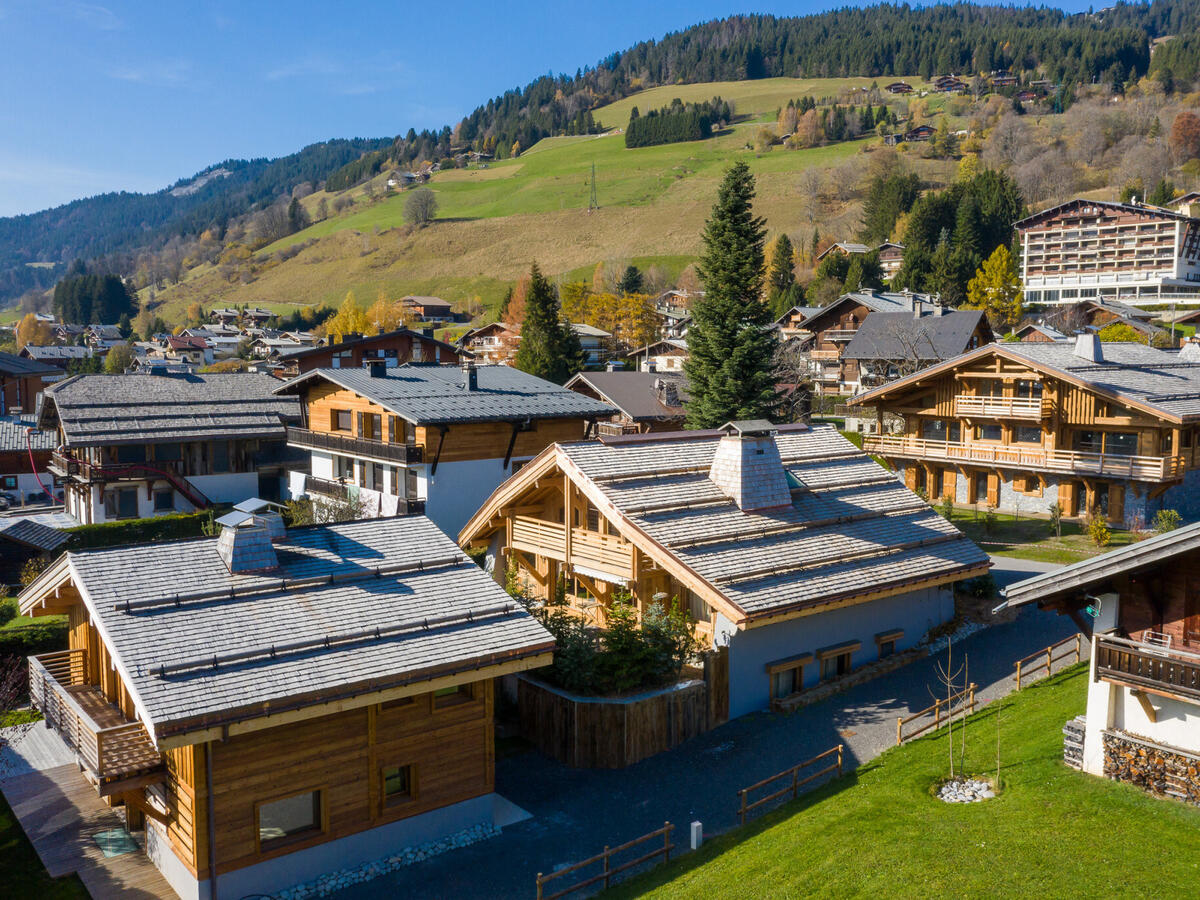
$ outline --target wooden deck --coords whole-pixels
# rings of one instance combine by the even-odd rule
[[[50,875],[56,877],[77,873],[90,895],[97,900],[166,898],[176,900],[177,895],[141,849],[109,858],[105,857],[92,836],[96,833],[124,827],[123,816],[106,805],[75,766],[71,764],[17,776],[3,782],[2,791]],[[135,836],[140,846],[145,843],[139,832]]]

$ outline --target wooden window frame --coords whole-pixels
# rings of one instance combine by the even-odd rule
[[[329,784],[320,785],[297,791],[291,791],[256,800],[253,805],[253,826],[256,857],[269,857],[280,855],[279,851],[312,841],[317,838],[327,838],[329,834],[329,822],[330,818],[328,796]],[[260,811],[263,806],[291,798],[312,793],[317,793],[320,813],[318,826],[278,838],[269,839],[265,847],[261,838]]]
[[[378,771],[380,808],[382,814],[412,806],[419,800],[419,769],[416,763],[396,764],[381,765]],[[406,793],[389,798],[386,789],[386,778],[385,773],[388,768],[409,769],[409,788]]]
[[[848,674],[853,671],[853,653],[861,650],[861,641],[855,640],[831,646],[817,650],[815,655],[819,666],[820,681],[826,682]],[[847,657],[847,671],[827,677],[825,673],[825,664],[830,659],[843,656]]]
[[[473,682],[469,682],[451,686],[455,690],[454,694],[442,693],[450,688],[442,688],[432,692],[432,708],[435,713],[440,711],[454,708],[478,701],[477,691]]]
[[[786,699],[782,696],[775,696],[775,676],[786,670],[798,670],[796,681],[800,686],[798,690],[785,696],[792,696],[803,691],[803,670],[805,665],[811,665],[814,661],[813,653],[807,653],[767,663],[764,668],[768,678],[768,691],[770,701]]]
[[[877,659],[883,659],[898,652],[897,647],[898,642],[903,638],[905,632],[901,629],[893,629],[878,633],[874,637],[874,641],[877,647]],[[891,652],[885,656],[882,651],[885,644],[891,644]]]
[[[330,412],[330,417],[331,431],[337,433],[353,433],[354,427],[354,419],[353,410],[333,408]],[[341,421],[343,415],[348,417],[348,425],[343,427]]]

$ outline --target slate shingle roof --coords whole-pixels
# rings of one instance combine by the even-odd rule
[[[29,375],[48,374],[56,374],[62,370],[43,363],[33,358],[27,358],[6,352],[0,352],[0,375],[16,376],[17,377]]]
[[[981,310],[959,310],[937,315],[925,315],[916,319],[911,312],[873,312],[866,317],[844,349],[843,359],[880,360],[907,360],[916,352],[920,360],[940,360],[959,355],[968,349],[972,337],[985,315]]]
[[[826,425],[807,429],[782,426],[776,442],[793,491],[791,506],[743,512],[707,477],[720,435],[708,432],[648,440],[561,444],[556,451],[566,456],[630,522],[714,587],[751,618],[976,570],[989,563],[985,553],[884,469]]]
[[[175,374],[79,375],[46,388],[39,420],[42,428],[53,428],[58,421],[62,425],[67,447],[98,446],[132,443],[174,442],[226,438],[285,438],[284,421],[299,419],[299,403],[293,398],[274,395],[278,380],[264,374],[246,373],[198,374]]]
[[[215,538],[68,553],[67,566],[151,729],[156,735],[185,730],[235,711],[333,692],[363,692],[462,671],[503,658],[548,650],[553,645],[549,634],[425,517],[403,517],[294,529],[275,547],[280,567],[267,575],[231,575],[217,554]],[[130,577],[130,572],[186,574],[186,585],[178,578]],[[309,578],[320,583],[294,587],[283,582]],[[180,590],[202,592],[198,597],[173,599]],[[387,575],[387,569],[402,564],[411,570]],[[287,650],[301,641],[311,646]]]
[[[36,428],[36,417],[32,415],[0,417],[0,452],[27,452],[31,442],[33,451],[51,451],[57,446],[57,435],[52,431],[34,431],[29,437],[29,443],[26,436],[27,429]]]
[[[579,383],[587,385],[605,400],[615,406],[632,421],[679,418],[684,415],[684,404],[688,398],[686,377],[678,373],[659,373],[635,371],[615,371],[611,372],[582,372],[573,377],[567,384],[568,389]],[[668,406],[660,402],[656,393],[655,384],[658,379],[674,384],[678,392],[679,405]]]
[[[454,424],[566,417],[592,418],[612,415],[616,410],[611,406],[508,366],[481,366],[477,368],[478,390],[464,390],[465,377],[460,367],[405,365],[387,370],[385,377],[373,377],[368,368],[323,369],[313,370],[277,388],[275,393],[294,394],[312,379],[324,379],[366,398],[406,420],[418,425]]]
[[[0,518],[0,538],[8,540],[44,551],[51,551],[59,548],[69,540],[69,535],[56,529],[25,518]]]

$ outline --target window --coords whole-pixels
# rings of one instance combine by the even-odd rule
[[[804,666],[813,663],[814,656],[810,653],[779,660],[767,664],[766,669],[769,679],[770,699],[773,701],[783,699],[802,691],[804,686],[803,672]]]
[[[1106,432],[1104,438],[1105,453],[1126,456],[1132,456],[1137,454],[1138,446],[1138,434],[1134,432]]]
[[[377,440],[382,440],[382,418],[380,414],[366,414],[363,421],[364,427],[364,433],[360,436],[366,439]]]
[[[17,476],[3,476],[2,483],[4,489],[17,489]]]
[[[178,461],[182,459],[182,449],[180,444],[176,443],[169,443],[165,444],[156,444],[154,450],[154,456],[156,461]]]
[[[895,639],[890,639],[885,641],[880,641],[878,645],[878,655],[881,660],[894,654],[895,650]]]
[[[322,804],[321,791],[313,791],[260,804],[257,808],[258,830],[260,850],[266,850],[299,836],[322,830]]]
[[[600,532],[600,516],[598,510],[589,504],[586,511],[586,530],[594,532]]]
[[[146,446],[141,444],[130,444],[126,445],[121,445],[116,448],[116,462],[123,464],[141,463],[146,461]]]
[[[388,805],[412,800],[416,796],[413,766],[409,765],[384,767],[381,772],[384,804]]]
[[[816,656],[820,662],[821,680],[828,680],[837,678],[850,672],[852,667],[851,662],[852,653],[861,648],[861,644],[858,640],[818,650]]]
[[[1036,426],[1018,426],[1015,431],[1014,438],[1016,442],[1021,443],[1040,444],[1042,439],[1042,433],[1040,428]]]
[[[212,471],[215,473],[222,473],[230,471],[229,446],[229,442],[225,441],[215,441],[212,445]]]
[[[118,518],[138,518],[138,490],[134,488],[125,488],[105,492],[104,500],[105,517],[109,519]]]
[[[338,455],[333,456],[334,464],[334,474],[337,479],[347,479],[352,480],[354,477],[354,459]]]
[[[331,410],[331,428],[335,431],[346,431],[348,432],[353,430],[353,418],[350,410]]]
[[[975,440],[998,441],[1002,440],[1002,426],[998,424],[989,424],[985,425],[978,425],[975,429]]]
[[[903,631],[899,629],[892,630],[879,633],[875,636],[875,640],[878,650],[878,658],[883,659],[893,655],[896,651],[897,642],[903,637]]]
[[[687,590],[686,593],[688,611],[694,621],[706,623],[710,621],[711,617],[711,607],[703,598],[693,591]],[[671,604],[664,600],[662,606],[667,607]]]
[[[439,689],[434,692],[434,709],[441,709],[462,704],[471,701],[473,697],[472,686],[468,683]]]
[[[174,509],[174,492],[170,489],[154,490],[154,510],[157,512],[170,511]]]
[[[1043,384],[1039,381],[1018,380],[1016,383],[1015,396],[1022,398],[1041,398],[1043,391]]]

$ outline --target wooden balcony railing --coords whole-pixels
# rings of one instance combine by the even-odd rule
[[[512,546],[516,549],[600,571],[620,578],[629,579],[633,578],[633,546],[620,536],[603,534],[574,527],[571,532],[571,558],[567,561],[565,525],[526,516],[514,516],[512,532]]]
[[[955,415],[967,417],[1008,418],[1037,421],[1050,415],[1051,409],[1049,400],[1035,397],[997,397],[959,394],[955,398]]]
[[[349,456],[373,459],[391,463],[404,464],[420,463],[423,459],[422,448],[402,443],[389,443],[381,441],[364,439],[335,433],[314,431],[310,429],[290,426],[287,429],[287,441],[290,446],[327,451]]]
[[[162,756],[154,745],[143,723],[129,720],[107,700],[97,687],[87,683],[86,652],[80,649],[45,654],[28,658],[31,704],[41,711],[47,724],[55,730],[100,783],[101,797],[113,793],[112,782],[131,776],[155,772],[163,767]]]
[[[305,492],[341,501],[345,501],[349,499],[355,486],[349,483],[338,482],[309,475],[305,477]],[[426,501],[422,499],[410,498],[398,498],[398,515],[411,515],[424,514],[426,507]]]
[[[1109,635],[1100,635],[1096,637],[1095,654],[1095,673],[1097,679],[1109,680],[1132,686],[1145,688],[1200,703],[1200,654],[1145,643]]]
[[[825,340],[836,342],[851,340],[856,335],[856,330],[852,329],[832,329],[827,331],[822,335]]]
[[[1183,477],[1185,466],[1184,457],[1129,456],[1043,448],[1038,446],[1007,445],[979,442],[967,443],[932,440],[902,435],[869,435],[864,438],[864,451],[874,454],[932,460],[943,460],[1019,469],[1029,469],[1076,475],[1105,476],[1150,481],[1172,481]]]
[[[211,505],[211,501],[186,477],[188,473],[182,460],[160,460],[124,463],[119,462],[97,463],[77,457],[70,453],[56,450],[52,453],[49,468],[51,473],[60,477],[74,478],[84,483],[101,483],[125,480],[165,480],[195,507],[204,508]]]

